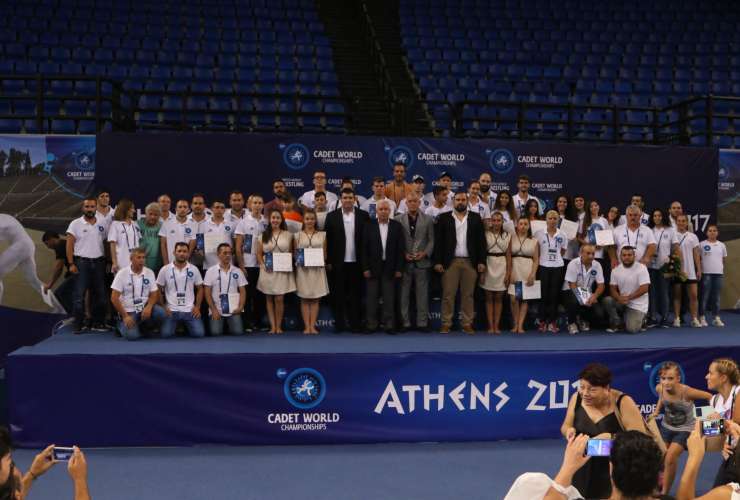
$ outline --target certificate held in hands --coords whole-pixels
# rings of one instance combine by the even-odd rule
[[[216,254],[218,245],[223,242],[220,234],[208,233],[204,235],[204,252],[207,254]]]
[[[577,235],[578,227],[578,223],[566,219],[562,219],[560,229],[565,235],[569,240],[575,240]]]
[[[532,220],[530,221],[531,231],[533,235],[537,232],[540,231],[546,231],[547,227],[546,223],[545,221],[537,220]]]
[[[604,247],[605,246],[610,246],[615,244],[612,230],[595,230],[596,245]]]
[[[519,281],[509,285],[508,294],[515,296],[519,300],[532,300],[541,298],[541,282],[538,280],[533,282],[533,286],[527,286],[525,282]]]
[[[304,248],[304,267],[324,267],[324,253],[323,248]]]
[[[291,253],[283,252],[272,252],[272,270],[276,272],[292,272],[293,268],[293,259]]]

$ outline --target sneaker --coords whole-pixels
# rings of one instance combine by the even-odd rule
[[[110,328],[105,325],[101,323],[96,323],[91,326],[90,330],[94,332],[106,332],[110,331]]]
[[[661,328],[672,328],[672,323],[669,321],[662,321],[660,325]]]
[[[575,334],[579,333],[579,329],[576,323],[572,323],[568,325],[568,333],[571,335],[575,335]]]
[[[649,329],[657,327],[659,323],[656,321],[652,319],[648,319],[644,325],[645,328]]]
[[[614,326],[609,326],[606,330],[607,333],[614,333],[618,332],[618,327]]]
[[[702,326],[700,322],[697,318],[692,318],[690,325],[693,328],[699,328]]]
[[[724,327],[725,325],[719,316],[715,316],[714,320],[712,321],[712,325],[718,327]]]
[[[558,333],[559,331],[559,326],[558,328],[557,322],[551,322],[547,327],[547,331],[551,333]]]
[[[590,330],[590,326],[588,322],[577,318],[576,325],[581,332],[586,332]]]
[[[675,318],[672,324],[672,327],[677,328],[681,327],[681,322],[680,318]]]
[[[709,326],[706,320],[705,316],[701,315],[699,319],[700,325],[702,327],[707,327]]]

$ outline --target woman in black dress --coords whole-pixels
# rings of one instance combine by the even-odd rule
[[[561,433],[567,438],[574,435],[585,434],[592,438],[613,439],[615,433],[627,430],[645,431],[645,426],[638,408],[630,396],[611,388],[612,374],[607,366],[597,363],[593,363],[586,366],[579,375],[579,391],[570,400],[565,419],[561,427]],[[608,457],[593,457],[573,476],[573,484],[584,498],[609,498],[611,494],[611,484]],[[619,417],[616,413],[619,408]]]

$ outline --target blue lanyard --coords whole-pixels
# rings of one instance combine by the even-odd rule
[[[639,241],[640,228],[638,226],[636,237],[636,241],[634,245],[631,245],[630,240],[629,233],[630,231],[628,226],[626,229],[625,236],[627,239],[627,246],[629,246],[636,247]]]
[[[133,278],[133,271],[131,271],[130,274],[130,279],[132,290],[132,296],[135,301],[136,299],[135,292],[135,288]],[[142,272],[141,286],[139,298],[143,299],[144,280],[144,276]]]
[[[172,277],[176,291],[176,293],[179,293],[179,289],[177,283],[175,275],[175,267],[174,264],[171,270],[172,272]],[[184,287],[184,291],[186,291],[189,277],[188,270],[188,266],[185,267],[186,274],[185,272],[186,277]]]
[[[590,271],[588,275],[586,273],[585,268],[582,263],[580,264],[581,270],[581,274],[584,284],[584,288],[589,289],[590,291],[591,283],[591,276]],[[593,269],[593,262],[591,268]]]
[[[665,231],[665,229],[663,229],[660,234],[657,241],[656,257],[659,257],[660,255],[661,244],[663,235]]]
[[[222,289],[221,269],[219,266],[218,272],[219,290],[220,294],[224,293]],[[228,276],[227,291],[227,293],[229,293],[232,276],[231,270],[230,268],[227,272]]]

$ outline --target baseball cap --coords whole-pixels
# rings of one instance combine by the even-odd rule
[[[425,182],[424,177],[421,175],[417,174],[412,177],[412,182],[419,182],[417,181]]]

